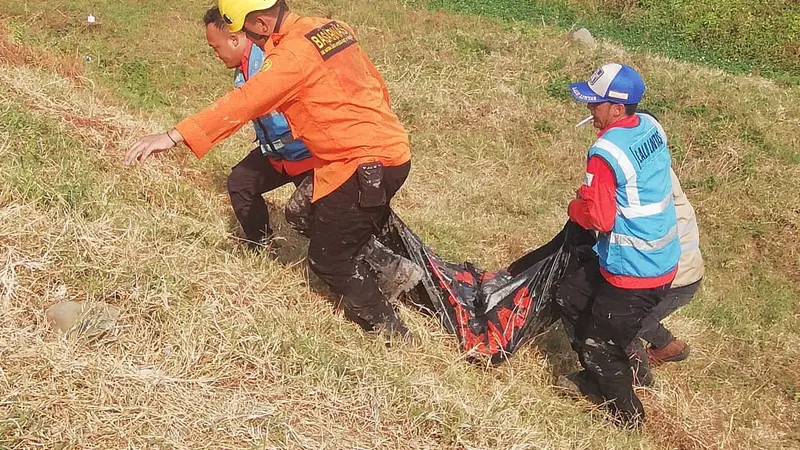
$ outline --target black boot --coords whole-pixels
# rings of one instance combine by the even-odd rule
[[[641,339],[637,337],[628,348],[628,351],[631,367],[633,374],[633,382],[634,386],[651,386],[653,383],[653,376],[647,352],[645,350]]]

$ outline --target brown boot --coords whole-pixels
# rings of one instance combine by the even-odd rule
[[[690,348],[684,341],[673,339],[670,343],[663,347],[659,348],[652,346],[647,349],[647,353],[651,366],[658,366],[668,362],[676,362],[684,360],[690,356]]]

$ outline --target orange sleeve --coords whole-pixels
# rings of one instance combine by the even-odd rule
[[[295,53],[286,48],[275,48],[266,58],[261,72],[251,78],[244,84],[219,99],[212,105],[199,113],[185,119],[174,127],[180,132],[186,145],[201,159],[213,146],[230,136],[252,120],[274,110],[297,94],[312,63],[305,57],[301,63]]]

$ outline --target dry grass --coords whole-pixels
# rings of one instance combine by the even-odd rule
[[[442,254],[496,268],[551,236],[565,219],[564,207],[581,177],[581,162],[592,132],[571,127],[586,113],[558,93],[565,80],[585,76],[597,63],[614,59],[636,64],[647,76],[650,103],[657,108],[674,145],[675,165],[700,216],[709,276],[696,302],[668,322],[676,333],[692,342],[694,354],[687,363],[658,370],[656,386],[641,393],[651,417],[645,433],[633,436],[613,429],[585,405],[561,398],[552,386],[553,374],[573,364],[557,331],[543,338],[540,349],[523,349],[508,365],[492,370],[466,365],[453,342],[433,322],[410,311],[402,311],[422,345],[387,349],[331,312],[326,297],[311,288],[304,264],[296,262],[304,244],[288,233],[287,265],[239,251],[221,181],[248,139],[237,138],[200,163],[178,153],[137,170],[122,169],[119,155],[137,135],[165,126],[175,112],[195,109],[222,87],[187,72],[180,90],[199,94],[147,118],[119,104],[114,76],[92,77],[80,84],[53,73],[53,67],[0,63],[0,295],[0,448],[797,448],[800,444],[800,380],[793,366],[798,359],[797,244],[800,93],[757,78],[737,77],[647,55],[631,54],[608,43],[593,53],[569,44],[558,30],[419,11],[391,2],[301,2],[302,10],[332,12],[352,24],[389,82],[395,106],[413,136],[414,170],[395,205],[404,218]],[[44,309],[63,299],[105,300],[124,309],[118,327],[101,341],[61,340],[44,323]],[[164,44],[169,51],[201,58],[189,48],[203,43],[191,17],[181,16],[186,37]],[[268,196],[280,206],[288,191]]]
[[[83,73],[80,61],[74,58],[65,57],[55,57],[42,49],[19,43],[10,39],[2,16],[0,14],[0,61],[8,65],[32,67],[54,72],[62,77],[70,79],[71,81],[79,83],[83,81]]]

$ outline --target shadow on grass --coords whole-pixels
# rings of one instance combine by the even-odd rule
[[[575,371],[579,368],[576,354],[571,347],[570,343],[559,321],[554,324],[543,333],[534,339],[529,345],[535,346],[547,359],[551,368],[554,381],[560,375]]]
[[[282,207],[277,206],[272,200],[265,199],[268,211],[270,223],[274,233],[275,245],[275,261],[285,266],[301,265],[307,269],[306,258],[308,243],[308,239],[295,232],[287,222]],[[252,250],[234,213],[230,207],[226,211],[227,227],[232,236],[230,250],[240,254],[246,252],[252,255],[260,252]],[[339,301],[338,297],[331,292],[325,283],[309,270],[305,270],[307,282],[311,290],[327,298],[331,305],[335,308]],[[230,169],[213,171],[210,175],[212,188],[220,194],[228,195],[227,180],[230,174]],[[293,188],[292,183],[286,183]]]
[[[286,265],[292,265],[301,262],[305,257],[308,240],[297,233],[286,222],[282,207],[279,207],[269,199],[265,199],[268,211],[270,225],[273,230],[277,247],[276,251],[277,255],[276,261]],[[228,208],[227,213],[228,230],[234,237],[232,247],[246,246],[247,242],[242,229],[234,213],[232,208]],[[228,196],[227,181],[231,170],[224,171],[213,171],[211,175],[212,187],[218,193]]]

